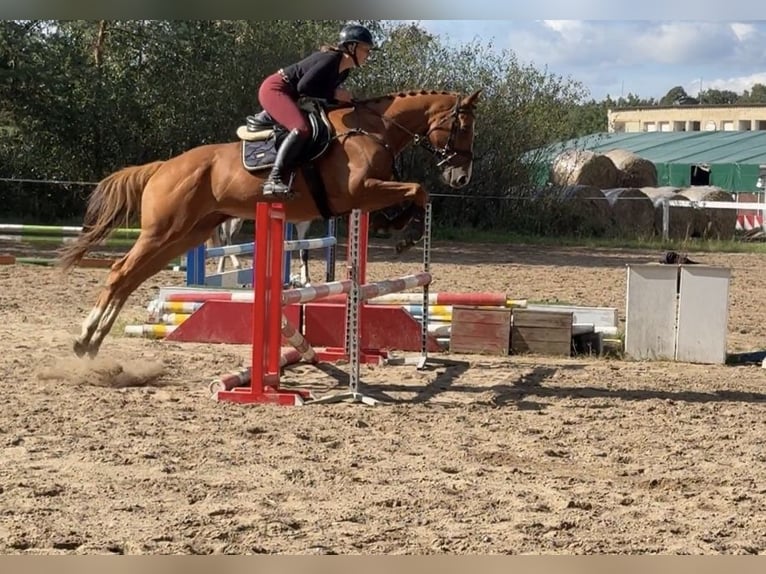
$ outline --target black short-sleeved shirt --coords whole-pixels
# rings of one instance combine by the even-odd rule
[[[348,76],[349,70],[338,71],[342,53],[333,51],[316,52],[297,62],[284,68],[283,71],[289,82],[299,95],[330,100],[334,100],[334,91]]]

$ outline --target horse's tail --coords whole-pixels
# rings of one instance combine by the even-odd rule
[[[121,225],[128,227],[132,214],[138,212],[144,188],[149,180],[164,162],[158,161],[147,164],[123,168],[101,180],[90,196],[81,232],[76,241],[64,247],[60,253],[59,262],[65,272],[81,261],[91,248],[106,239],[112,230]]]

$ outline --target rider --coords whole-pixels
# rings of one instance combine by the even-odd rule
[[[325,46],[296,63],[281,69],[264,80],[259,89],[259,101],[263,109],[289,132],[281,144],[272,170],[263,187],[264,196],[283,195],[289,193],[289,187],[282,180],[285,171],[291,167],[306,140],[312,133],[306,118],[297,105],[298,98],[303,96],[350,103],[352,99],[350,92],[340,86],[347,78],[352,67],[359,67],[366,62],[371,50],[377,49],[370,31],[364,26],[352,24],[341,29],[338,45]]]

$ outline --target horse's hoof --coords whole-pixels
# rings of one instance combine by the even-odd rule
[[[88,351],[88,346],[83,342],[79,340],[76,340],[73,345],[73,349],[77,357],[82,358]]]

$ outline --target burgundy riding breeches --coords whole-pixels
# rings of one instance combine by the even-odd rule
[[[306,118],[296,103],[297,96],[293,88],[283,78],[279,72],[267,77],[260,86],[258,95],[260,104],[269,114],[273,119],[289,131],[297,128],[303,138],[310,136],[311,130]]]

